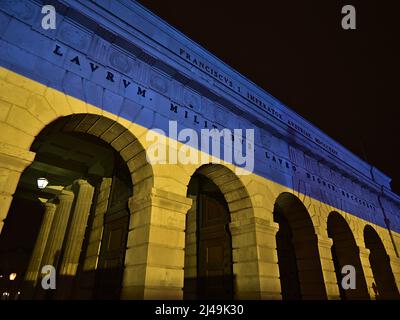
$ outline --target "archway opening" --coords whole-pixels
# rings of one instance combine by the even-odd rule
[[[301,201],[295,196],[289,193],[282,193],[277,199],[275,203],[273,216],[275,222],[279,224],[279,230],[276,237],[278,260],[280,276],[282,299],[289,300],[312,299],[325,299],[327,298],[318,248],[317,239],[311,218],[307,210]]]
[[[132,180],[138,166],[137,155],[145,152],[132,134],[116,122],[107,118],[96,115],[77,114],[58,119],[43,129],[30,148],[36,155],[34,162],[25,170],[21,177],[0,238],[0,269],[7,273],[16,271],[18,281],[14,281],[11,296],[18,292],[23,296],[30,299],[65,299],[73,298],[118,299],[121,292],[130,213],[127,203],[133,192]],[[41,288],[41,268],[44,262],[54,266],[57,273],[57,290],[45,290]],[[47,208],[54,207],[52,219],[48,224],[47,233],[42,231]],[[72,195],[72,200],[68,208],[61,200],[63,192]],[[49,183],[44,189],[38,189],[38,178],[45,178]],[[2,289],[10,291],[10,283],[2,283]],[[38,245],[39,238],[45,234],[46,238]],[[143,163],[141,167],[145,172],[148,164]],[[55,248],[49,239],[60,244]],[[82,195],[82,185],[85,185],[86,194]],[[142,178],[146,179],[148,175],[142,173]],[[32,265],[37,269],[32,274]],[[6,257],[12,257],[12,264]]]
[[[232,241],[229,229],[230,215],[229,207],[225,198],[219,187],[209,178],[197,171],[191,178],[188,188],[188,197],[193,198],[193,204],[187,215],[186,224],[185,257],[184,299],[232,299],[234,295],[233,288],[233,281]]]
[[[375,282],[376,287],[374,287],[375,293],[377,299],[400,299],[399,291],[397,287],[393,273],[390,264],[390,259],[380,238],[378,234],[372,227],[367,225],[364,229],[364,237],[365,245],[370,251],[369,259],[373,274]]]
[[[331,250],[333,260],[341,299],[346,300],[357,299],[355,300],[365,299],[369,299],[369,295],[364,273],[359,256],[359,249],[357,245],[352,232],[346,220],[337,212],[331,212],[328,217],[328,222],[327,226],[328,236],[333,240],[333,244]],[[349,289],[345,290],[342,285],[343,274],[342,273],[342,268],[347,265],[354,266],[356,274],[355,283],[356,285],[354,289]]]

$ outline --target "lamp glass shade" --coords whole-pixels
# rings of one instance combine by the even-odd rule
[[[37,180],[37,184],[39,189],[43,189],[46,188],[46,187],[48,184],[49,183],[47,179],[45,178],[38,178]]]

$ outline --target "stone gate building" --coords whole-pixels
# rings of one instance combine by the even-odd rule
[[[361,160],[280,102],[134,1],[85,0],[28,1],[0,1],[0,271],[6,278],[11,271],[17,273],[16,286],[24,298],[41,299],[190,299],[207,298],[252,299],[399,299],[400,277],[400,197],[391,191],[389,178],[376,168]],[[254,129],[254,139],[243,140],[234,130],[231,139],[245,150],[254,150],[254,170],[240,172],[238,163],[225,157],[214,158],[185,144],[187,137],[171,136],[170,124],[174,122],[179,130],[190,128],[199,133],[201,129]],[[41,286],[42,268],[50,264],[56,269],[57,289],[45,291]],[[169,152],[167,161],[155,163],[149,160],[149,150],[158,138]],[[341,285],[342,267],[352,265],[356,272],[356,289],[344,290]],[[56,10],[56,29],[42,28],[43,4],[52,4]],[[172,162],[171,155],[185,147],[197,159],[210,159],[202,162]],[[50,183],[40,190],[36,182],[41,178]]]

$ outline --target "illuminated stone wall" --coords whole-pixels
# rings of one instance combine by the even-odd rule
[[[72,116],[68,124],[71,132],[84,132],[100,138],[118,151],[129,167],[134,188],[130,203],[131,215],[122,294],[123,299],[183,298],[186,216],[192,205],[192,199],[186,196],[190,177],[199,169],[222,190],[230,211],[236,298],[280,299],[281,294],[275,236],[279,226],[273,221],[274,204],[281,193],[288,192],[299,198],[307,209],[315,230],[328,299],[338,299],[339,292],[330,249],[332,242],[327,233],[328,216],[333,210],[345,217],[360,250],[360,258],[370,294],[373,299],[373,277],[363,234],[365,226],[370,225],[376,230],[384,245],[397,283],[400,288],[400,262],[398,254],[400,247],[400,197],[390,191],[389,179],[375,168],[362,161],[276,100],[261,90],[198,46],[135,3],[116,2],[113,6],[105,1],[83,7],[80,1],[70,1],[68,8],[57,4],[57,30],[42,30],[40,24],[40,6],[33,2],[0,2],[0,221],[5,219],[21,174],[34,160],[35,154],[29,150],[35,138],[47,125],[62,117]],[[204,168],[201,164],[149,164],[145,153],[151,143],[145,138],[149,129],[162,129],[167,132],[169,120],[178,121],[178,127],[199,130],[205,127],[255,129],[255,168],[253,174],[237,175],[235,165],[222,159],[220,165],[212,164]],[[131,23],[127,27],[114,19],[111,12]],[[85,265],[95,267],[94,254]],[[166,138],[167,149],[175,143]],[[104,13],[101,19],[95,13]]]

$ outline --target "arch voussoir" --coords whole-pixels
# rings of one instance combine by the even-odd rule
[[[127,130],[125,130],[111,142],[111,144],[116,151],[120,152],[133,142],[135,139],[133,135]]]

